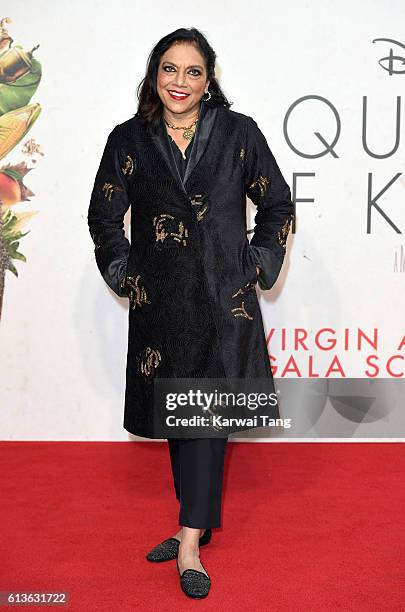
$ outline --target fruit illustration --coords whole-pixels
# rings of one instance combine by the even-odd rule
[[[40,103],[30,103],[31,98],[37,89],[42,75],[42,68],[40,62],[32,56],[38,45],[27,51],[21,44],[12,46],[13,40],[8,31],[8,25],[12,20],[7,17],[0,20],[0,160],[10,153],[25,137],[41,113]],[[30,232],[21,229],[38,211],[16,211],[15,206],[30,199],[34,194],[24,183],[24,177],[33,168],[28,168],[24,161],[13,165],[9,163],[0,167],[0,319],[1,317],[6,274],[6,269],[18,277],[18,271],[13,261],[26,261],[25,255],[18,250],[21,238]],[[36,154],[43,155],[40,145],[31,137],[24,144],[21,153],[30,157],[34,164],[36,160],[32,159]]]
[[[36,195],[32,191],[25,186],[23,182],[23,177],[33,168],[28,168],[24,161],[18,164],[13,166],[9,164],[0,168],[0,201],[4,212],[11,206],[16,203],[28,200],[30,196]]]

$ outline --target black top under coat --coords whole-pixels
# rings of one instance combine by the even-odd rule
[[[184,180],[184,176],[186,171],[187,165],[190,155],[195,135],[192,139],[191,139],[184,153],[186,157],[184,158],[180,149],[170,134],[168,134],[170,143],[171,144],[174,156],[179,172],[181,176],[182,180]]]

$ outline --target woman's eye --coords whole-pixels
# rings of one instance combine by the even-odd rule
[[[190,71],[188,72],[192,73],[192,76],[199,76],[201,75],[201,71],[197,69],[190,69]],[[164,71],[169,72],[176,69],[172,66],[164,66],[163,69]]]

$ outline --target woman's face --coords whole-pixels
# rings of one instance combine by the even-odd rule
[[[157,91],[165,109],[174,114],[191,114],[198,108],[201,98],[208,89],[207,73],[203,56],[193,43],[179,42],[172,45],[161,57],[157,75]]]

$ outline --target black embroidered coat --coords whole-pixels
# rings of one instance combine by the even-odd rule
[[[115,127],[109,135],[94,183],[88,214],[88,225],[94,244],[97,265],[105,281],[117,295],[129,297],[129,325],[125,397],[124,428],[133,434],[156,439],[153,424],[153,388],[151,381],[154,377],[249,378],[272,377],[261,313],[255,287],[257,282],[262,289],[270,289],[278,277],[284,258],[286,241],[294,215],[290,190],[257,123],[250,117],[223,107],[211,107],[201,101],[200,115],[184,179],[180,177],[163,120],[156,132],[142,125],[139,117],[135,116]],[[249,246],[246,223],[246,195],[256,206],[254,233]],[[126,238],[122,219],[131,205],[131,242]],[[247,430],[251,427],[240,426],[231,431]],[[280,416],[276,405],[273,415],[276,419]],[[257,278],[256,264],[262,270]]]

